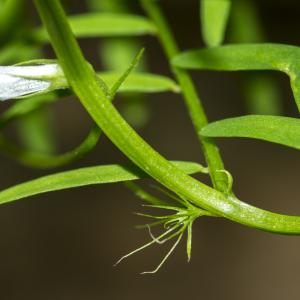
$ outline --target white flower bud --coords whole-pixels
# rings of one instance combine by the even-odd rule
[[[62,71],[59,65],[55,63],[45,63],[46,61],[36,63],[35,65],[28,65],[28,62],[26,65],[6,66],[0,66],[0,100],[4,101],[5,100],[20,98],[26,97],[36,93],[44,93],[59,88],[65,88],[67,84]]]

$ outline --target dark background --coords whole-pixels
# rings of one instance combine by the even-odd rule
[[[146,232],[134,229],[135,225],[145,221],[132,213],[142,210],[139,200],[121,185],[103,185],[58,192],[34,197],[0,207],[0,300],[42,300],[143,299],[184,299],[188,297],[199,299],[245,299],[299,299],[300,237],[274,235],[247,228],[229,221],[220,219],[201,219],[194,225],[193,252],[192,262],[187,264],[183,242],[162,269],[155,275],[138,275],[142,271],[150,270],[157,265],[170,246],[156,246],[133,256],[116,268],[112,266],[118,258],[150,240]],[[227,167],[234,177],[234,188],[239,198],[256,206],[278,212],[300,215],[299,186],[300,156],[298,151],[281,146],[252,140],[231,139],[218,141]],[[169,159],[187,160],[203,162],[200,149],[181,97],[173,94],[158,94],[148,97],[152,115],[147,127],[138,130],[150,144]],[[232,73],[196,72],[193,75],[210,120],[246,114],[244,97],[238,86],[244,74]],[[268,41],[300,45],[300,5],[298,1],[258,1]],[[62,151],[74,147],[88,132],[91,122],[78,101],[71,97],[52,105],[55,116],[55,129]],[[202,46],[198,17],[198,1],[190,0],[161,1],[183,49]],[[0,188],[4,188],[49,173],[30,169],[18,165],[5,157],[0,156],[1,173]],[[98,146],[83,160],[71,167],[124,162],[128,160],[103,136]],[[154,38],[144,38],[144,42],[152,71],[169,75],[168,66],[160,47]],[[271,73],[280,89],[285,115],[296,116],[297,112],[291,92],[288,79],[285,75]],[[83,40],[82,45],[88,58],[94,62],[96,40]],[[71,1],[71,7],[76,12],[85,10],[84,1]],[[99,61],[94,64],[101,68]]]

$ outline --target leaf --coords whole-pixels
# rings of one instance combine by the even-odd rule
[[[186,69],[201,69],[221,71],[270,70],[280,71],[286,74],[290,77],[292,90],[299,110],[300,110],[300,58],[300,47],[277,44],[240,44],[236,45],[228,45],[216,48],[197,50],[193,50],[182,53],[174,58],[173,63],[175,66]]]
[[[239,44],[235,45],[226,45],[210,49],[190,50],[178,55],[174,58],[173,63],[175,66],[187,69],[202,69],[224,71],[257,70],[275,70],[282,71],[287,73],[289,69],[290,61],[295,59],[295,56],[299,57],[300,53],[300,48],[293,46],[274,44]]]
[[[282,115],[283,110],[281,101],[280,88],[277,84],[276,80],[267,74],[259,73],[255,72],[256,73],[245,76],[243,84],[243,93],[246,100],[247,109],[250,114],[269,115]],[[252,0],[240,0],[233,2],[231,17],[230,31],[229,38],[233,43],[262,43],[267,39],[262,22],[262,17],[260,14],[259,8],[256,2]]]
[[[62,91],[68,88],[68,83],[63,74],[61,74],[56,77],[51,78],[51,81],[46,79],[43,81],[38,78],[36,80],[12,77],[11,78],[7,76],[2,78],[0,73],[0,83],[9,82],[0,88],[0,100],[4,99],[6,100],[30,98],[37,95],[45,95],[54,91]],[[119,88],[117,92],[132,92],[147,93],[170,92],[179,93],[181,88],[171,79],[167,77],[149,73],[131,73],[125,79]],[[121,72],[101,72],[97,74],[101,80],[100,84],[103,86],[107,85],[111,90],[115,83],[119,80],[122,75]],[[38,84],[39,90],[33,93],[31,83],[36,81]],[[15,80],[19,80],[21,83],[17,87]],[[101,84],[102,80],[105,84]],[[64,96],[66,93],[62,93]],[[9,80],[12,78],[12,81]]]
[[[46,176],[20,184],[0,192],[0,204],[2,204],[14,201],[31,196],[48,192],[66,189],[83,186],[90,185],[122,182],[134,180],[142,178],[149,178],[149,176],[134,165],[123,166],[121,165],[107,165],[105,166],[101,166],[89,167],[55,174]],[[197,163],[189,162],[173,162],[176,166],[188,174],[193,174],[207,169]]]
[[[0,65],[6,65],[13,64],[20,60],[20,55],[22,58],[22,60],[28,60],[32,58],[32,57],[36,57],[36,58],[40,56],[40,50],[35,47],[30,46],[32,45],[26,45],[22,43],[18,42],[13,42],[3,47],[1,47],[0,56]]]
[[[116,94],[121,87],[128,78],[132,73],[139,63],[142,57],[144,52],[144,48],[142,48],[137,54],[134,58],[130,65],[126,69],[123,73],[114,83],[110,89],[111,97],[114,98]]]
[[[120,86],[119,92],[133,92],[148,93],[167,92],[169,91],[177,93],[180,92],[180,88],[173,80],[169,78],[164,76],[147,73],[131,73],[126,81]],[[111,72],[106,72],[97,73],[109,87],[112,87],[116,80],[119,78],[120,74],[119,72]]]
[[[21,163],[36,168],[52,168],[62,166],[70,163],[82,157],[94,148],[98,141],[102,131],[95,125],[90,132],[86,139],[78,146],[72,150],[63,154],[55,155],[51,155],[51,152],[43,151],[47,141],[45,138],[47,132],[40,128],[36,128],[36,122],[29,122],[25,122],[23,128],[24,133],[28,133],[24,130],[29,130],[29,132],[34,134],[24,136],[27,138],[26,142],[29,142],[29,150],[18,147],[8,141],[2,136],[0,136],[0,150]],[[114,84],[112,89],[109,90],[105,82],[103,82],[99,77],[99,83],[102,87],[104,91],[113,100],[116,93],[138,63],[143,53],[143,48],[134,59],[128,68],[117,80]],[[62,72],[59,72],[62,78],[58,83],[62,82],[63,87],[67,85]],[[31,65],[33,61],[21,64],[22,66]],[[5,118],[0,119],[0,124],[5,125]],[[25,117],[31,116],[31,115],[41,111],[33,111],[29,116],[28,113]],[[39,62],[47,65],[48,61]],[[60,69],[59,65],[55,64],[56,69]],[[45,121],[42,119],[38,118],[38,121]],[[6,119],[7,122],[10,118]]]
[[[138,52],[139,48],[141,48],[139,41],[134,38],[111,38],[101,42],[101,48],[99,49],[99,53],[105,69],[110,71],[119,72],[127,68],[128,64],[134,54]],[[136,128],[140,128],[146,125],[150,118],[151,111],[147,97],[141,93],[133,91],[135,93],[123,94],[121,100],[121,101],[125,103],[122,108],[122,114],[128,122]],[[145,57],[144,57],[135,68],[135,72],[142,72],[147,70],[147,63]],[[124,2],[123,0],[120,1]]]
[[[203,128],[201,132],[202,135],[208,137],[241,137],[258,139],[283,145],[300,150],[300,119],[277,116],[262,116],[251,115],[247,116],[226,119],[212,123]]]
[[[147,18],[132,14],[118,13],[105,13],[91,13],[69,16],[68,20],[74,33],[77,38],[108,37],[133,36],[137,36],[150,34],[152,35],[156,33],[156,29],[152,22],[147,19]],[[44,28],[39,28],[34,32],[33,37],[36,40],[43,43],[49,42],[49,37]]]
[[[215,47],[220,45],[223,41],[229,17],[231,6],[231,0],[200,0],[201,5],[201,9],[200,11],[201,15],[202,27],[202,33],[205,44],[210,47]]]
[[[36,168],[49,169],[63,166],[81,158],[94,148],[100,136],[101,131],[95,126],[81,144],[72,150],[62,154],[54,155],[49,155],[42,153],[21,148],[5,139],[5,136],[0,136],[0,151],[24,165]],[[105,82],[100,82],[104,89],[110,90],[113,86],[111,97],[114,93],[119,91],[119,88],[124,91],[139,91],[143,90],[143,85],[147,87],[147,90],[153,92],[171,89],[175,91],[178,87],[173,81],[162,76],[151,75],[147,74],[131,73],[142,55],[142,50],[135,58],[127,70],[120,76],[120,72],[108,73],[102,73],[103,77],[107,76],[106,80],[110,86],[108,89]],[[44,105],[55,101],[55,93],[44,94],[17,102],[0,117],[0,127],[5,126],[8,122],[25,115],[36,110]],[[67,86],[67,82],[62,74],[57,82],[62,84],[63,89]],[[32,61],[27,63],[23,63],[22,66],[27,65],[31,65]],[[46,64],[50,61],[45,60],[41,62]],[[55,88],[59,88],[59,84],[55,84]],[[127,84],[128,75],[133,77],[129,79]],[[51,61],[52,65],[55,62]]]
[[[113,38],[102,40],[98,52],[105,70],[114,71],[121,71],[128,67],[128,63],[134,54],[138,52],[142,47],[142,41],[135,37],[128,38]],[[150,119],[151,109],[145,95],[138,93],[131,93],[129,94],[122,95],[122,101],[126,103],[122,108],[122,114],[127,121],[137,129],[145,126]],[[100,11],[114,13],[130,13],[132,10],[131,0],[113,0],[115,1],[107,0],[100,1],[96,0],[89,0],[87,3],[89,8],[94,11]],[[134,70],[138,71],[147,71],[147,63],[145,57],[141,60]]]

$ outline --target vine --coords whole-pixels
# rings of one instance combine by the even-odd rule
[[[143,227],[149,229],[151,241],[121,258],[119,262],[131,255],[152,245],[166,242],[176,238],[173,245],[158,267],[149,273],[153,273],[157,271],[174,250],[186,231],[187,235],[187,256],[190,261],[192,242],[192,228],[194,221],[203,216],[214,217],[223,217],[238,223],[266,231],[282,234],[300,234],[300,217],[278,214],[257,208],[239,200],[232,191],[233,180],[230,173],[226,170],[219,150],[212,138],[219,137],[245,137],[265,140],[300,149],[299,119],[275,116],[254,115],[222,120],[214,123],[209,123],[204,109],[188,70],[195,69],[199,70],[206,69],[218,71],[257,70],[272,70],[284,72],[290,77],[296,104],[300,107],[299,80],[299,48],[295,46],[272,44],[259,44],[229,45],[221,46],[230,14],[231,4],[230,0],[214,1],[203,0],[201,4],[203,35],[208,48],[181,52],[170,27],[161,9],[159,2],[154,0],[141,0],[140,2],[148,17],[142,17],[125,13],[113,13],[103,12],[67,17],[59,0],[33,0],[45,26],[31,31],[22,43],[22,47],[29,48],[27,42],[34,43],[37,51],[28,52],[31,59],[21,64],[0,68],[0,81],[4,83],[0,89],[0,99],[5,100],[28,97],[15,103],[0,119],[2,128],[8,123],[30,113],[55,101],[63,95],[74,93],[78,98],[95,123],[94,127],[83,143],[71,151],[61,155],[53,155],[31,152],[15,145],[1,135],[0,142],[0,150],[24,164],[40,168],[53,168],[71,163],[91,151],[97,143],[102,131],[113,143],[133,164],[126,166],[116,165],[91,167],[58,173],[21,184],[0,192],[0,203],[3,204],[47,192],[87,185],[121,182],[149,205],[149,209],[160,209],[172,213],[164,215],[139,214],[154,220]],[[112,104],[117,92],[129,92],[143,93],[168,92],[181,93],[204,153],[207,167],[192,162],[171,162],[158,153],[130,126]],[[145,34],[157,36],[165,53],[177,82],[167,77],[143,71],[132,72],[141,60],[143,49],[139,53],[124,72],[116,71],[96,72],[91,64],[87,62],[77,42],[75,37],[137,36]],[[131,181],[149,177],[166,188],[169,201],[156,198]],[[42,44],[50,42],[57,56],[57,61],[41,60],[31,60]],[[20,42],[10,41],[0,56],[4,62],[14,60],[18,55],[14,49]],[[211,187],[188,175],[203,171],[210,176],[212,183]],[[151,231],[151,226],[162,225],[163,232],[156,238]],[[17,13],[16,7],[11,3],[10,13]],[[219,20],[215,26],[210,25],[215,19]],[[7,30],[12,27],[7,22]]]

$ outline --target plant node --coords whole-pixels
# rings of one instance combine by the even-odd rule
[[[143,205],[146,207],[157,209],[173,211],[171,214],[163,215],[158,215],[139,213],[137,215],[156,220],[155,222],[144,224],[146,225],[140,225],[136,228],[148,229],[151,241],[127,254],[120,258],[114,266],[118,265],[120,262],[134,254],[143,250],[154,244],[163,244],[176,238],[175,242],[171,248],[156,268],[152,271],[143,272],[140,274],[154,274],[159,270],[174,251],[180,242],[185,232],[187,232],[187,247],[186,245],[188,261],[191,259],[192,243],[192,227],[195,220],[202,216],[215,216],[207,211],[192,204],[184,198],[180,199],[173,195],[172,199],[178,202],[173,206],[168,204],[160,205]],[[162,224],[163,232],[157,237],[152,233],[151,228]]]

